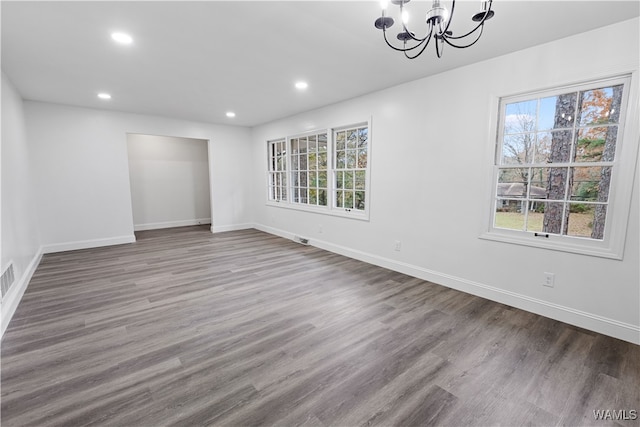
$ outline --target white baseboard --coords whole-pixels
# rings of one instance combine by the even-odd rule
[[[211,232],[214,233],[243,230],[247,229],[256,228],[256,225],[252,223],[246,223],[244,224],[239,224],[222,226],[218,226],[212,225],[211,228]]]
[[[633,343],[640,344],[640,326],[623,322],[524,295],[458,277],[356,250],[317,239],[311,238],[308,244],[322,249],[415,277],[480,297],[527,311],[546,317]],[[258,224],[254,224],[255,229],[289,239],[293,239],[294,233]]]
[[[134,243],[136,240],[134,235],[129,235],[125,236],[121,236],[110,238],[96,239],[81,241],[69,242],[54,244],[50,244],[42,246],[42,251],[44,254],[91,248],[131,243]]]
[[[198,218],[200,219],[195,219],[175,221],[152,223],[140,224],[134,225],[134,231],[140,231],[160,229],[169,228],[198,225],[211,224],[211,218]]]
[[[0,325],[0,337],[3,336],[26,290],[29,283],[41,260],[43,253],[43,248],[41,247],[35,255],[17,282],[13,284],[2,301]]]

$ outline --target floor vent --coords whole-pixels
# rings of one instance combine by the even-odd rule
[[[293,240],[304,245],[308,245],[309,243],[309,239],[295,235]]]
[[[10,263],[8,267],[4,271],[0,279],[1,285],[1,293],[2,299],[6,295],[10,288],[13,284],[15,280],[14,272],[13,263]]]

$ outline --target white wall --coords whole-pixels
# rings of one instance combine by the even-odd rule
[[[210,193],[208,159],[208,141],[199,139],[133,134],[128,134],[127,140],[134,227],[135,230],[143,230],[211,223]]]
[[[638,35],[639,19],[619,24],[458,69],[254,128],[253,132],[255,205],[256,221],[261,229],[285,236],[296,234],[310,238],[312,244],[411,274],[439,283],[640,344],[639,209],[638,181],[634,183],[630,223],[628,227],[624,260],[620,261],[490,241],[479,239],[489,204],[491,164],[494,143],[491,139],[491,113],[499,97],[638,70],[639,56]],[[360,122],[372,116],[370,221],[359,221],[265,205],[266,141],[311,129]],[[555,272],[555,288],[542,287],[543,272]],[[402,241],[402,252],[393,251],[394,240]],[[637,144],[637,136],[623,143]],[[425,65],[436,59],[428,56]],[[633,84],[639,84],[637,73]]]
[[[249,139],[250,131],[245,128],[215,125],[143,115],[132,114],[27,101],[25,107],[27,122],[27,136],[32,154],[39,205],[38,209],[44,252],[49,252],[130,242],[134,240],[134,235],[127,151],[127,133],[165,135],[208,140],[210,174],[213,184],[211,188],[212,216],[215,231],[246,227],[253,220],[249,209],[250,165],[244,159],[251,158]]]
[[[2,72],[1,103],[2,128],[1,137],[1,222],[0,269],[4,271],[13,262],[15,281],[2,301],[1,310],[1,334],[3,334],[41,257],[39,227],[32,180],[34,169],[29,160],[29,148],[27,142],[22,98],[7,77]]]

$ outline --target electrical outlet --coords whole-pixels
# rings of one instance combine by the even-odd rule
[[[544,277],[543,286],[550,287],[554,287],[555,278],[555,274],[554,273],[544,272]]]
[[[394,250],[397,251],[401,251],[401,242],[398,240],[396,240],[394,244]]]

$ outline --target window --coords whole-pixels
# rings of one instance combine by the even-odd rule
[[[501,99],[494,169],[493,203],[490,232],[545,242],[542,246],[563,249],[582,247],[590,248],[611,248],[611,233],[614,212],[619,207],[614,204],[616,187],[623,178],[618,170],[624,157],[621,153],[623,129],[630,78],[618,78],[534,94]],[[624,216],[626,210],[618,212]]]
[[[287,200],[287,176],[286,172],[287,168],[286,144],[285,140],[269,141],[268,143],[269,163],[269,178],[268,182],[269,190],[269,200],[278,202]]]
[[[268,202],[277,202],[278,206],[309,210],[366,219],[368,214],[368,173],[370,150],[369,127],[368,122],[358,125],[314,132],[268,142]]]
[[[291,149],[291,176],[293,191],[292,202],[318,206],[327,206],[327,132],[322,133],[294,138],[290,139]]]
[[[368,149],[368,127],[359,127],[336,131],[335,132],[334,140],[335,144],[335,168],[334,170],[336,187],[335,196],[335,207],[347,210],[364,210],[366,198],[366,176]]]

